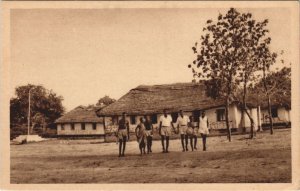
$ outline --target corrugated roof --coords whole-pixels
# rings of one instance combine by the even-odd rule
[[[95,111],[100,108],[98,107],[93,106],[87,107],[83,106],[79,106],[64,115],[56,120],[55,123],[73,123],[78,122],[76,123],[87,122],[96,122],[101,123],[103,122],[103,118],[97,116]]]

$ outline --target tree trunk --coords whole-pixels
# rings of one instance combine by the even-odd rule
[[[271,110],[271,102],[270,95],[268,91],[268,88],[266,82],[266,76],[265,71],[266,73],[265,63],[263,67],[263,71],[264,87],[267,95],[268,107],[268,111],[270,123],[270,133],[272,136],[273,132],[273,122]]]
[[[247,81],[246,78],[244,82],[243,93],[243,111],[246,113],[250,120],[251,125],[250,126],[250,138],[252,139],[254,136],[254,121],[252,117],[247,110],[246,98],[247,92]],[[245,116],[244,119],[245,121]],[[244,114],[243,112],[242,114]]]
[[[251,128],[250,133],[250,138],[252,139],[254,136],[254,121],[252,117],[248,111],[247,110],[246,108],[245,111],[250,120],[251,125],[250,130]]]
[[[229,121],[229,96],[227,96],[226,101],[226,106],[225,110],[226,118],[226,126],[228,135],[227,136],[230,143],[231,141],[231,131]]]
[[[243,95],[243,106],[242,111],[243,119],[243,123],[244,127],[243,127],[245,130],[246,133],[246,126],[244,113],[247,112],[246,109],[247,108],[246,103],[246,82],[244,82]]]
[[[268,111],[270,123],[270,133],[272,136],[273,132],[273,122],[271,108],[271,101],[269,93],[268,95]]]
[[[241,125],[242,131],[242,133],[246,133],[245,122],[245,116],[244,118],[245,113],[243,108],[242,107],[241,114],[241,121],[242,127]]]

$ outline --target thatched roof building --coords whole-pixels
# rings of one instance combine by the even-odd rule
[[[99,123],[103,122],[103,119],[98,117],[97,116],[95,111],[101,108],[93,106],[86,107],[84,106],[79,106],[64,115],[56,120],[55,123]]]
[[[268,107],[267,96],[264,94],[260,93],[249,93],[249,95],[247,97],[248,103],[251,107],[255,107],[259,106],[263,109],[269,108]],[[271,106],[274,107],[283,107],[287,109],[291,109],[291,96],[289,95],[280,95],[276,94],[271,96]]]
[[[226,103],[222,100],[215,100],[210,98],[206,95],[205,88],[204,84],[196,83],[174,83],[176,84],[158,85],[141,85],[131,90],[117,101],[102,109],[97,113],[102,116],[106,116],[121,115],[123,111],[130,115],[140,115],[162,113],[163,109],[167,109],[169,113],[170,112],[177,112],[181,109],[185,111],[190,111],[206,109],[217,107],[224,105]]]

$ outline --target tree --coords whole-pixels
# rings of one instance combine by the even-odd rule
[[[279,70],[278,68],[276,71],[266,71],[264,76],[260,79],[259,78],[258,82],[249,88],[249,91],[252,96],[252,99],[257,99],[258,104],[263,104],[263,100],[267,100],[268,113],[268,117],[270,121],[270,133],[273,134],[273,126],[271,109],[272,105],[271,104],[271,99],[274,104],[278,104],[287,103],[287,105],[290,105],[291,91],[291,68],[289,67],[284,67]]]
[[[61,96],[57,96],[52,90],[48,90],[44,88],[44,87],[40,85],[35,85],[29,84],[25,86],[20,86],[16,88],[15,93],[16,97],[10,99],[10,127],[12,128],[18,126],[26,126],[28,119],[27,120],[28,113],[28,109],[29,101],[28,103],[29,89],[31,93],[31,99],[30,97],[31,102],[30,106],[31,114],[31,121],[30,119],[32,125],[36,125],[42,127],[54,125],[54,121],[62,115],[64,111],[64,107],[62,106],[62,102],[63,98]]]
[[[218,98],[225,99],[226,103],[226,124],[229,141],[231,141],[231,136],[228,113],[229,106],[234,99],[236,93],[241,85],[243,86],[243,106],[242,111],[246,112],[251,121],[251,125],[253,130],[253,121],[247,110],[246,103],[248,81],[255,76],[255,71],[259,70],[258,62],[262,62],[269,57],[262,56],[267,51],[268,45],[270,42],[270,38],[263,38],[269,30],[264,29],[268,21],[257,22],[253,19],[251,13],[240,13],[232,7],[225,15],[219,14],[217,21],[208,20],[203,30],[205,34],[201,36],[200,43],[196,42],[194,47],[192,48],[197,57],[189,66],[192,70],[194,76],[207,81],[207,85],[208,95],[214,98]]]
[[[270,66],[275,62],[276,54],[271,54],[269,46],[271,42],[271,38],[266,35],[270,32],[266,28],[268,22],[267,18],[261,22],[258,22],[252,19],[251,20],[252,16],[249,12],[246,17],[245,15],[243,16],[248,18],[246,19],[247,23],[243,25],[241,32],[243,37],[240,39],[243,46],[240,50],[242,51],[241,55],[244,59],[241,63],[241,67],[239,68],[239,72],[240,82],[243,88],[242,94],[243,96],[242,101],[243,105],[242,116],[243,120],[245,118],[244,113],[246,113],[251,123],[251,129],[250,138],[253,138],[254,134],[254,121],[252,117],[249,113],[247,109],[247,94],[248,94],[247,90],[250,82],[256,80],[259,76],[259,71],[263,68],[259,67],[265,62],[271,59],[274,61],[269,63]]]
[[[115,102],[116,100],[112,98],[108,97],[110,96],[105,95],[105,96],[99,99],[96,105],[97,106],[107,106]]]
[[[263,78],[262,80],[265,94],[267,95],[268,111],[270,123],[270,134],[273,134],[273,121],[271,111],[271,100],[270,89],[268,86],[268,78],[267,78],[269,71],[270,73],[270,68],[272,64],[276,62],[276,60],[277,54],[273,53],[273,54],[270,53],[266,55],[263,55],[262,60],[260,63],[260,66],[263,72]],[[284,52],[280,53],[283,54],[283,53]],[[283,64],[283,61],[282,62]]]

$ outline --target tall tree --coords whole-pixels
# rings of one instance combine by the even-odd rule
[[[62,115],[64,111],[64,107],[62,106],[62,102],[63,98],[52,91],[47,89],[40,85],[35,85],[29,84],[25,86],[20,86],[16,88],[15,93],[15,97],[10,99],[10,124],[11,128],[18,126],[26,126],[27,122],[29,99],[28,101],[29,94],[29,90],[31,95],[30,99],[31,101],[30,106],[31,120],[30,118],[31,123],[42,127],[47,126],[53,125],[54,121]]]
[[[252,119],[246,108],[247,85],[251,78],[255,75],[255,71],[259,70],[257,62],[263,62],[263,56],[258,57],[258,55],[264,54],[266,47],[268,48],[270,38],[263,38],[268,31],[264,28],[268,21],[257,22],[253,19],[251,13],[239,13],[235,8],[231,8],[225,15],[219,14],[217,21],[207,20],[207,26],[203,28],[204,35],[201,36],[200,43],[196,42],[194,47],[192,48],[197,57],[189,67],[192,68],[193,75],[200,78],[200,80],[204,80],[208,81],[208,93],[212,97],[225,99],[226,103],[226,124],[229,141],[231,140],[231,136],[228,110],[230,105],[239,86],[243,86],[244,91],[243,104],[243,110]],[[251,125],[253,129],[253,119]]]
[[[257,83],[250,87],[249,86],[249,91],[251,96],[253,100],[257,99],[258,104],[264,105],[264,101],[265,103],[267,100],[268,113],[268,117],[270,125],[270,133],[272,134],[274,133],[272,125],[273,123],[271,109],[272,105],[271,104],[271,99],[273,104],[290,106],[291,94],[291,68],[289,67],[284,67],[279,70],[278,68],[276,71],[271,71],[265,72],[265,76],[259,79]]]
[[[245,118],[244,114],[245,112],[250,120],[251,128],[250,138],[253,138],[254,130],[254,121],[247,108],[247,99],[248,91],[247,93],[248,86],[251,81],[255,81],[259,76],[259,72],[261,69],[260,65],[270,59],[270,50],[269,46],[271,42],[271,38],[267,36],[269,32],[266,28],[268,22],[267,18],[261,22],[252,19],[252,14],[248,12],[247,16],[242,14],[243,17],[247,17],[246,21],[247,21],[246,25],[243,25],[242,29],[240,32],[243,37],[241,39],[243,47],[241,47],[241,56],[245,59],[241,63],[240,71],[239,72],[240,82],[243,88],[242,94],[243,96],[242,100],[243,106],[242,115],[243,121]],[[274,56],[274,61],[276,58]]]
[[[264,91],[267,97],[268,109],[269,118],[270,122],[270,134],[273,134],[273,122],[271,110],[271,100],[270,89],[268,86],[268,80],[267,76],[268,76],[270,71],[270,67],[276,62],[277,55],[276,53],[272,53],[268,52],[269,53],[261,56],[260,67],[263,72],[263,77],[262,81],[263,83]]]

